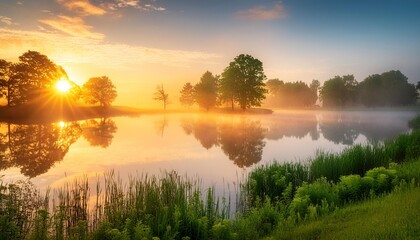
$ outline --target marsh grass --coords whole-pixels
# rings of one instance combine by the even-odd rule
[[[320,153],[307,164],[299,163],[274,163],[259,167],[250,172],[243,182],[235,185],[236,197],[236,215],[232,216],[230,197],[216,195],[214,187],[204,188],[200,179],[181,176],[175,172],[165,172],[158,176],[143,175],[131,176],[128,181],[123,181],[119,175],[112,171],[97,179],[95,189],[91,189],[87,178],[77,179],[59,189],[40,194],[28,180],[5,185],[0,177],[0,239],[186,239],[256,239],[269,236],[278,225],[294,228],[303,222],[314,221],[349,204],[387,194],[400,185],[406,183],[417,185],[420,179],[420,132],[415,131],[379,145],[353,146],[338,154]]]

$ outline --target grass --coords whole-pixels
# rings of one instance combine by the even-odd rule
[[[319,153],[308,165],[297,163],[274,163],[260,167],[251,172],[245,182],[241,184],[237,191],[238,211],[236,218],[231,218],[230,199],[216,197],[212,187],[203,190],[200,180],[183,177],[174,172],[167,172],[159,176],[144,175],[132,177],[126,184],[113,172],[107,173],[94,189],[90,189],[87,179],[79,179],[59,189],[40,194],[28,180],[5,185],[0,177],[0,239],[193,239],[258,239],[269,236],[275,230],[274,238],[343,238],[349,236],[375,238],[394,238],[418,236],[419,232],[419,211],[411,211],[403,203],[417,210],[419,205],[419,189],[412,187],[420,182],[420,131],[414,132],[375,146],[368,145],[351,147],[338,154]],[[380,197],[391,192],[396,188],[403,189],[404,186],[410,186],[412,190],[406,191],[400,190],[381,201]],[[351,205],[364,200],[369,200],[358,205]],[[397,233],[388,229],[394,226]],[[390,213],[390,223],[385,223]],[[414,220],[401,220],[410,217]],[[418,195],[413,198],[411,193]],[[386,207],[384,212],[382,205]]]
[[[417,239],[420,235],[420,187],[393,192],[389,195],[382,198],[377,198],[352,205],[336,211],[332,214],[324,217],[318,220],[307,222],[291,227],[285,226],[280,226],[270,239],[413,239]]]

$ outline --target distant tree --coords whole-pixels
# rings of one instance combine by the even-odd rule
[[[324,82],[324,83],[320,91],[320,97],[323,103],[323,107],[345,107],[343,106],[354,104],[356,100],[357,81],[355,80],[353,75],[346,75],[344,76],[337,76]]]
[[[406,76],[399,71],[390,71],[380,74],[382,75],[376,74],[369,76],[360,83],[359,88],[361,102],[366,106],[392,106],[407,105],[415,103],[417,95],[416,88],[413,84],[408,83]]]
[[[168,93],[164,90],[163,84],[157,86],[156,91],[154,94],[154,98],[153,99],[157,101],[162,101],[164,110],[166,110],[167,103],[168,105],[169,103],[169,97]]]
[[[261,102],[265,99],[265,95],[266,91],[264,81],[267,78],[264,74],[262,62],[255,58],[249,55],[241,54],[235,58],[223,72],[220,82],[220,94],[222,102],[230,102],[233,109],[235,101],[239,103],[240,107],[244,110],[253,106],[261,106]]]
[[[417,96],[419,99],[420,95],[420,81],[418,81],[416,85]]]
[[[281,107],[279,108],[287,107],[306,107],[314,105],[316,101],[316,93],[313,92],[306,83],[300,81],[296,82],[289,82],[285,83],[277,79],[271,79],[266,82],[266,86],[268,93],[266,104],[272,107]]]
[[[318,98],[318,91],[320,87],[320,83],[319,80],[313,79],[309,87],[311,89],[312,93],[312,100],[314,103],[315,104]]]
[[[218,78],[208,71],[206,71],[202,76],[199,83],[197,83],[194,87],[195,97],[196,101],[199,106],[207,111],[217,105],[218,89]]]
[[[194,104],[195,100],[194,94],[194,88],[191,83],[187,82],[189,83],[184,84],[184,85],[181,91],[180,90],[181,95],[179,100],[181,103],[182,104],[188,107],[190,107]]]
[[[102,106],[106,107],[111,105],[111,103],[115,100],[117,96],[117,92],[115,87],[111,80],[106,76],[100,77],[94,77],[89,79],[82,87],[82,97],[86,103],[90,104],[94,104],[98,103]]]

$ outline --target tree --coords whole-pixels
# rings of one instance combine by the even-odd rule
[[[104,107],[110,106],[112,102],[117,98],[117,92],[115,87],[111,80],[106,76],[100,77],[94,77],[89,79],[82,87],[82,97],[86,103],[90,104],[94,104],[98,103]]]
[[[313,100],[312,98],[312,100],[314,103],[315,104],[318,98],[318,91],[320,87],[320,83],[319,80],[313,79],[309,87],[311,89],[313,97],[312,95]]]
[[[198,83],[194,86],[195,98],[199,106],[207,111],[217,105],[218,89],[218,77],[213,75],[210,71],[206,71],[202,76],[199,83]]]
[[[316,101],[316,92],[309,87],[306,83],[300,81],[296,82],[289,82],[285,83],[277,79],[271,79],[266,82],[266,86],[268,93],[267,101],[267,105],[275,107],[306,107],[314,105]]]
[[[63,78],[68,79],[67,73],[65,71],[62,67],[55,64],[46,56],[35,51],[29,51],[19,56],[19,62],[14,64],[8,64],[9,74],[7,81],[3,81],[3,94],[5,94],[8,102],[8,106],[15,106],[31,102],[40,101],[46,102],[52,95],[56,94],[55,84],[58,80]]]
[[[0,98],[4,97],[8,98],[8,86],[11,73],[10,69],[12,64],[12,63],[6,61],[2,59],[0,59]]]
[[[407,77],[403,75],[400,71],[390,71],[382,73],[381,75],[378,74],[370,75],[359,84],[359,89],[361,102],[366,106],[395,106],[413,104],[415,103],[417,95],[416,89],[414,85],[409,83]]]
[[[346,75],[341,77],[337,76],[324,82],[324,83],[320,91],[320,97],[323,103],[323,107],[342,107],[356,103],[357,92],[356,92],[358,84],[353,75]]]
[[[154,92],[154,97],[153,99],[158,101],[162,101],[163,103],[164,110],[166,110],[167,103],[168,105],[169,103],[169,97],[168,93],[166,93],[163,87],[163,83],[162,85],[158,85],[155,94]]]
[[[181,103],[182,104],[188,107],[190,107],[194,104],[195,100],[194,95],[194,88],[189,82],[185,84],[184,85],[181,91],[180,90],[181,95],[179,100]]]
[[[224,71],[220,83],[220,93],[222,102],[230,102],[233,108],[235,101],[239,103],[240,107],[244,110],[253,106],[261,106],[261,102],[265,99],[265,95],[266,91],[264,81],[267,78],[264,74],[262,62],[255,58],[249,55],[241,54],[234,59]]]

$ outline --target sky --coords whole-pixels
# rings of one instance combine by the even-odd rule
[[[64,68],[72,81],[81,85],[91,77],[108,76],[115,83],[119,96],[114,104],[145,108],[158,107],[162,104],[153,100],[153,93],[158,85],[163,85],[172,103],[169,108],[178,106],[179,92],[186,82],[197,83],[205,70],[219,75],[238,54],[249,54],[262,61],[267,79],[277,78],[286,81],[303,81],[308,83],[317,78],[321,83],[337,75],[353,74],[359,82],[370,75],[391,70],[400,70],[412,84],[420,81],[420,0],[389,1],[385,0],[288,0],[281,1],[257,0],[214,0],[210,1],[192,0],[0,0],[0,59],[16,62],[19,56],[28,50],[39,51]]]

